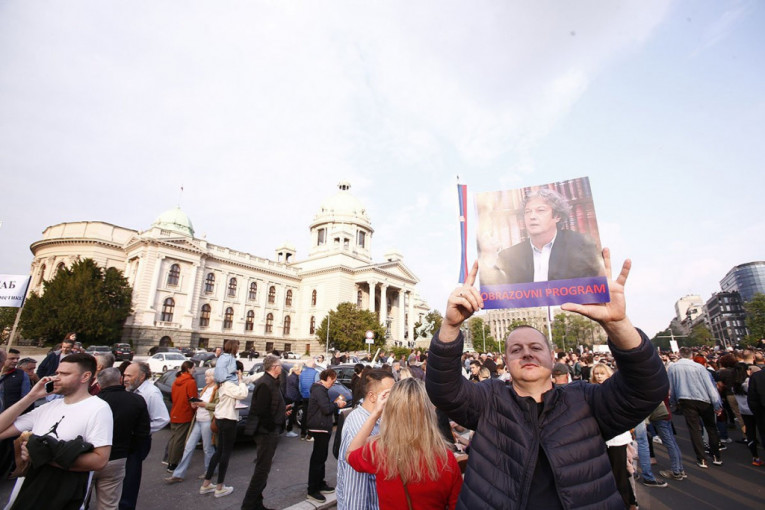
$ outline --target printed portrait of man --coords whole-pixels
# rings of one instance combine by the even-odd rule
[[[526,194],[522,204],[523,216],[523,223],[528,238],[510,247],[500,250],[493,265],[489,267],[484,266],[479,273],[481,285],[514,284],[601,276],[605,274],[602,256],[595,241],[586,235],[563,227],[567,225],[572,209],[567,199],[553,189],[541,188]]]

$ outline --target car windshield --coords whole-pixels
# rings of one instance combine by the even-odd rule
[[[165,355],[165,359],[168,360],[185,360],[185,358],[183,355],[175,353],[169,353]]]

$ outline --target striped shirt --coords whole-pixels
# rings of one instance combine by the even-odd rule
[[[343,427],[337,465],[336,497],[338,510],[379,510],[378,497],[376,491],[375,475],[356,472],[346,461],[346,455],[351,442],[371,413],[359,405],[346,417]],[[376,435],[379,429],[379,420],[371,434]]]

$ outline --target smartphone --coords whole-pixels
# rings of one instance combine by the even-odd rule
[[[48,393],[52,393],[54,390],[54,381],[51,380],[51,381],[46,382],[45,387],[46,392]]]
[[[189,402],[202,402],[202,400],[200,398],[192,397],[193,398],[189,398]]]

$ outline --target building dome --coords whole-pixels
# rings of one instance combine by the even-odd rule
[[[371,228],[370,220],[365,207],[360,200],[350,193],[351,184],[346,181],[341,181],[338,185],[338,192],[328,198],[321,204],[319,212],[315,216],[313,224],[315,225],[329,221],[337,220],[364,225],[368,228]]]
[[[156,227],[164,230],[168,230],[173,232],[192,237],[194,236],[194,229],[189,217],[178,207],[162,212],[152,225],[152,227]]]

